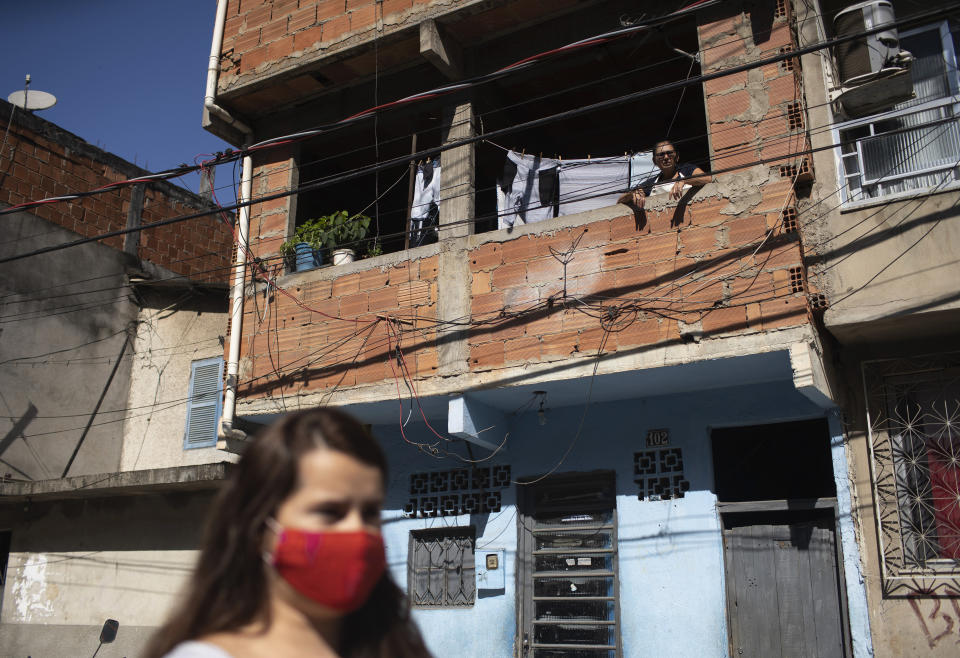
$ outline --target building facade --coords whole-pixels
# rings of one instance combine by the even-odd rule
[[[218,80],[207,97],[207,128],[250,150],[250,249],[264,280],[245,287],[236,367],[236,417],[264,423],[290,409],[333,404],[369,423],[389,454],[392,470],[384,523],[391,573],[407,590],[421,628],[436,655],[507,656],[769,655],[780,650],[815,655],[897,655],[891,634],[926,641],[903,612],[897,630],[879,631],[887,595],[873,590],[858,460],[850,420],[832,324],[834,281],[809,274],[808,243],[833,219],[818,206],[833,175],[824,127],[844,126],[824,108],[827,82],[808,71],[831,51],[791,52],[829,38],[816,22],[835,8],[795,10],[793,3],[704,3],[654,16],[627,2],[386,2],[221,3]],[[682,190],[678,200],[654,189],[642,210],[608,199],[639,181],[571,190],[572,171],[645,157],[665,137],[685,161],[711,173],[709,184]],[[350,263],[298,270],[285,252],[299,226],[340,211],[372,217],[370,232],[346,245],[367,256]],[[551,192],[544,169],[559,169],[559,193]],[[242,448],[242,438],[227,432],[221,446]]]
[[[882,21],[850,27],[848,5],[836,1],[700,2],[655,11],[626,1],[430,0],[220,0],[215,21],[203,124],[244,151],[237,256],[229,323],[217,282],[182,268],[191,240],[159,257],[140,253],[134,282],[117,244],[89,257],[137,296],[95,336],[100,379],[113,378],[101,405],[124,430],[89,435],[67,474],[45,473],[30,451],[31,427],[64,432],[63,422],[17,398],[2,458],[21,471],[3,485],[9,559],[2,611],[6,649],[48,656],[95,638],[100,617],[116,618],[129,634],[103,651],[134,654],[173,603],[192,562],[203,512],[250,429],[297,408],[338,405],[371,426],[392,465],[383,523],[391,574],[406,589],[427,644],[436,656],[953,655],[957,638],[957,395],[955,214],[958,166],[955,12],[949,3],[893,3],[898,34],[879,40],[890,53],[873,97],[849,95],[850,54]],[[655,173],[649,154],[665,138],[683,162],[710,173],[707,184],[670,191],[653,187],[642,208],[617,203],[620,194]],[[303,230],[338,218],[369,228],[325,242]],[[227,273],[232,237],[223,230],[209,247]],[[6,186],[7,204],[56,192]],[[218,439],[189,429],[221,414]],[[70,457],[59,441],[43,463],[64,466]],[[334,245],[357,252],[353,262],[330,264]],[[195,387],[224,378],[225,398]],[[33,365],[50,347],[10,355]],[[37,305],[40,329],[57,316]]]
[[[956,467],[960,440],[956,428],[958,401],[956,375],[958,263],[955,254],[959,238],[956,219],[958,151],[954,116],[958,81],[956,63],[957,12],[939,12],[946,4],[932,3],[929,14],[899,27],[899,45],[912,54],[912,97],[880,110],[853,115],[839,112],[828,103],[839,73],[827,61],[812,54],[802,57],[813,147],[826,147],[813,155],[817,178],[801,208],[807,273],[825,299],[823,328],[835,394],[845,428],[857,532],[870,611],[874,647],[878,655],[949,655],[956,651],[958,610],[957,502],[960,497]],[[817,23],[798,8],[800,46],[817,41]],[[841,3],[820,2],[820,13],[829,18],[844,9]],[[914,14],[909,3],[893,2],[899,20]],[[827,19],[820,31],[832,29]]]

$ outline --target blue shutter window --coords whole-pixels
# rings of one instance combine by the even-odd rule
[[[192,362],[187,413],[184,449],[211,447],[215,446],[217,441],[217,424],[221,411],[223,360],[219,356]]]

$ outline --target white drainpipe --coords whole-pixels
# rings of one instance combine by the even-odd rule
[[[244,290],[246,275],[246,250],[242,247],[248,244],[250,206],[246,205],[239,209],[237,261],[235,271],[231,304],[231,329],[229,339],[229,351],[227,367],[226,389],[224,394],[223,409],[218,431],[218,438],[224,441],[228,439],[242,439],[246,437],[242,431],[234,429],[233,425],[236,403],[244,296]],[[248,201],[251,197],[252,187],[252,158],[248,155],[243,158],[240,191],[240,202]]]
[[[236,405],[244,293],[246,274],[246,250],[249,234],[249,206],[242,206],[239,211],[237,260],[231,298],[231,329],[229,340],[226,387],[224,395],[222,415],[218,427],[218,448],[228,448],[227,442],[231,439],[244,439],[246,435],[241,431],[233,428]],[[245,148],[252,143],[253,132],[251,128],[215,103],[221,50],[228,0],[218,0],[217,11],[210,53],[204,107],[211,113],[246,135]],[[243,158],[240,191],[240,203],[250,201],[252,189],[252,158],[248,155]]]
[[[210,114],[214,114],[227,123],[246,135],[251,136],[253,132],[251,128],[215,103],[216,90],[218,79],[222,42],[228,4],[227,0],[218,0],[217,11],[208,66],[208,72],[204,105]]]

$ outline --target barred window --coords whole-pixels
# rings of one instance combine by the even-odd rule
[[[411,531],[408,558],[408,589],[413,606],[420,608],[473,606],[475,599],[476,586],[475,575],[475,528],[471,526]]]
[[[916,98],[898,104],[890,110],[844,123],[837,127],[837,138],[841,144],[840,173],[844,202],[851,203],[891,195],[904,195],[931,188],[936,189],[955,184],[960,180],[960,125],[954,118],[959,110],[955,102],[958,88],[953,37],[947,23],[943,22],[908,31],[899,35],[902,47],[912,53],[915,59],[910,69]]]
[[[960,425],[960,355],[955,353],[927,359],[895,360],[868,363],[865,367],[871,425],[871,444],[874,472],[874,489],[878,504],[885,588],[888,593],[905,591],[950,594],[960,592]]]

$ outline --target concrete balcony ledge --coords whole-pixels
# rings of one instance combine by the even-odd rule
[[[227,462],[156,469],[83,475],[66,478],[25,482],[0,482],[0,504],[12,502],[85,498],[97,498],[177,491],[216,489],[231,474],[234,464]]]

